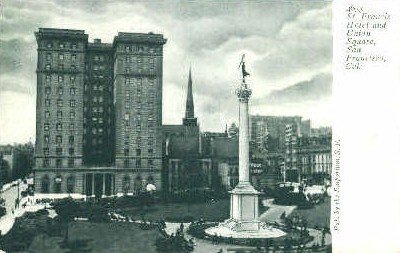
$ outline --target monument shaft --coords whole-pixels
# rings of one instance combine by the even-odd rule
[[[249,183],[249,124],[248,103],[248,99],[239,99],[239,183]]]

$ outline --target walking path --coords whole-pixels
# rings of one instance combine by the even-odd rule
[[[265,199],[267,200],[263,200],[263,205],[269,208],[266,212],[265,212],[259,217],[260,221],[271,223],[277,222],[280,223],[281,221],[280,216],[285,212],[286,217],[290,215],[296,208],[296,206],[285,206],[277,205],[273,204],[273,199]]]

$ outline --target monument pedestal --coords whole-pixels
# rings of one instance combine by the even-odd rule
[[[259,230],[260,226],[260,222],[258,219],[259,210],[258,209],[258,196],[260,193],[254,189],[250,183],[245,183],[241,182],[230,192],[231,196],[230,219],[225,222],[230,223],[229,226],[235,231],[252,231]]]

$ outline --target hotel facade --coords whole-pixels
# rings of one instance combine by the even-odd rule
[[[102,43],[99,38],[90,43],[87,34],[82,30],[40,28],[35,34],[38,48],[35,165],[35,188],[38,193],[78,193],[90,196],[103,196],[134,193],[142,190],[150,183],[155,185],[157,189],[161,189],[162,151],[162,88],[163,46],[167,40],[161,34],[121,33],[114,37],[113,43]]]

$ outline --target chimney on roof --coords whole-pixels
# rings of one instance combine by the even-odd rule
[[[97,43],[95,44],[100,43],[101,43],[101,39],[96,38],[95,40],[94,38],[94,43]]]

